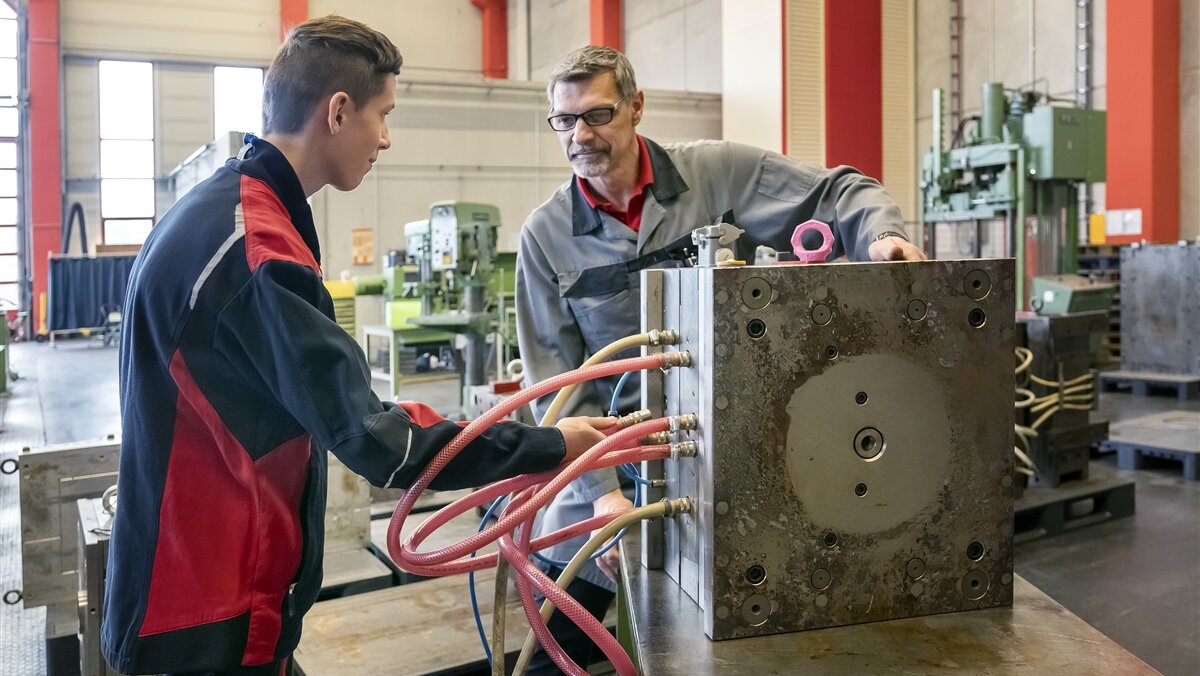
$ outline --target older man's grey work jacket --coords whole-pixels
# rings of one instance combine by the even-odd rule
[[[845,165],[830,170],[802,164],[779,154],[731,142],[699,141],[661,146],[645,138],[654,177],[646,195],[640,227],[636,232],[609,214],[589,205],[573,176],[527,218],[521,234],[516,283],[519,344],[528,384],[578,367],[588,357],[611,342],[640,331],[640,270],[650,267],[676,267],[693,228],[721,222],[732,223],[745,231],[735,246],[738,259],[752,260],[759,244],[790,252],[790,238],[796,225],[813,218],[829,223],[836,237],[829,261],[846,254],[851,260],[867,260],[869,244],[884,232],[904,232],[900,209],[878,182]],[[616,471],[609,468],[584,475],[550,504],[538,527],[544,532],[592,516],[591,501],[619,487]],[[608,411],[616,377],[581,386],[561,415],[602,415]],[[638,408],[641,387],[635,375],[624,385],[617,409],[623,413]],[[582,536],[547,551],[550,558],[567,561],[587,538]],[[579,577],[612,590],[614,585],[591,563]],[[549,396],[535,403],[534,412],[539,420],[549,403]],[[636,356],[636,349],[618,357]]]

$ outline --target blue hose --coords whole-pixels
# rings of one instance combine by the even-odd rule
[[[492,664],[493,659],[490,646],[482,620],[475,585],[475,571],[471,571],[468,576],[470,599],[475,623],[488,664]],[[484,514],[477,532],[482,532],[496,509],[505,497],[501,496],[492,503]],[[621,529],[610,543],[591,557],[592,560],[604,554],[621,540],[627,529]],[[564,569],[568,566],[570,562],[553,560],[536,552],[532,556],[544,563]],[[635,508],[640,506],[640,491],[635,496],[633,502]],[[477,551],[470,552],[470,558],[475,558]],[[493,612],[499,612],[494,607]],[[644,481],[638,476],[638,480]]]
[[[589,560],[595,560],[617,545],[621,540],[627,529],[621,529],[614,537],[610,543],[589,557]],[[543,555],[539,552],[534,552],[533,555],[535,559],[547,565],[553,566],[563,570],[569,565],[569,561],[561,561],[549,558]],[[635,491],[633,502],[633,507],[636,508],[640,506],[640,491]]]
[[[475,623],[489,665],[493,662],[489,643],[483,625],[474,584],[475,572],[471,571],[469,575],[470,596]],[[629,371],[623,374],[616,384],[610,405],[609,415],[613,416],[617,415],[617,407],[621,392],[633,372]],[[631,464],[623,464],[619,466],[622,472],[640,486],[650,486],[651,482],[641,477],[635,466]],[[590,560],[597,559],[619,543],[627,529],[621,529],[610,543],[591,556]],[[569,565],[569,561],[561,561],[549,558],[535,551],[533,557],[544,564],[564,569]],[[477,531],[482,532],[494,511],[503,499],[502,497],[496,499],[486,512]],[[633,503],[634,509],[640,506],[640,491],[635,491]],[[474,558],[477,552],[471,552],[470,557]],[[492,612],[500,612],[496,608]]]
[[[615,416],[618,414],[617,409],[619,399],[622,389],[632,374],[632,371],[626,371],[621,377],[615,386],[609,409],[609,416]]]
[[[482,621],[475,586],[475,571],[471,571],[468,576],[470,596],[475,623],[489,666],[493,662],[490,647]],[[503,495],[495,500],[484,514],[477,532],[482,532],[495,510],[504,499]],[[470,552],[470,558],[475,558],[477,551]],[[497,613],[497,608],[492,611]]]

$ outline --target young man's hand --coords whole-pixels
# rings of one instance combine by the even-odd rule
[[[555,426],[563,435],[566,447],[566,454],[563,461],[564,465],[573,461],[596,444],[603,440],[605,436],[601,431],[616,424],[617,420],[613,417],[580,417],[563,418]]]
[[[593,503],[594,515],[598,515],[614,513],[623,513],[629,511],[633,506],[632,502],[624,496],[621,490],[617,489],[598,498]],[[615,581],[620,569],[619,546],[614,546],[595,560],[598,568],[610,579]]]
[[[926,260],[926,256],[922,250],[901,237],[885,237],[870,244],[868,252],[870,261],[890,261],[895,260],[918,261]]]

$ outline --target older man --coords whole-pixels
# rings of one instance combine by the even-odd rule
[[[612,341],[639,331],[639,270],[679,259],[694,227],[721,222],[733,223],[745,231],[735,247],[739,258],[752,258],[758,244],[788,251],[794,226],[813,217],[831,225],[836,239],[830,260],[844,254],[855,260],[921,260],[925,255],[905,238],[900,210],[878,182],[846,166],[829,169],[803,165],[779,154],[731,142],[707,141],[660,145],[635,131],[645,112],[645,99],[627,57],[610,48],[590,46],[574,51],[551,75],[547,90],[551,110],[547,121],[556,132],[575,174],[527,218],[522,231],[516,279],[519,345],[530,383],[574,368]],[[612,469],[582,476],[549,507],[540,529],[553,529],[594,515],[631,508]],[[599,618],[612,601],[617,561],[615,549],[583,570],[568,590]],[[565,414],[597,415],[608,410],[616,378],[580,389]],[[593,645],[557,612],[550,625],[563,648],[578,662],[585,665]],[[631,379],[616,405],[623,413],[638,406],[638,381]],[[584,537],[553,548],[548,558],[567,561],[584,541]],[[539,655],[529,673],[554,671],[545,655]],[[542,399],[534,408],[539,417],[550,401]]]

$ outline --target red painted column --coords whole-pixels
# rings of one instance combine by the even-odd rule
[[[1107,242],[1128,243],[1144,239],[1154,242],[1174,242],[1179,238],[1180,50],[1180,8],[1178,0],[1108,2],[1107,35],[1108,62],[1107,129],[1107,171],[1106,204],[1108,209],[1142,209],[1142,234],[1109,236]]]
[[[591,0],[590,11],[590,43],[593,45],[610,47],[619,51],[622,47],[621,4],[621,0]]]
[[[308,18],[308,4],[307,0],[280,0],[280,41],[282,42],[291,28],[307,20]]]
[[[882,34],[881,0],[825,0],[824,53],[825,79],[825,153],[827,166],[851,165],[866,175],[882,180]]]
[[[471,0],[473,5],[482,11],[482,73],[484,77],[504,79],[508,78],[508,52],[507,39],[508,35],[507,0]]]
[[[39,331],[45,330],[41,301],[47,288],[49,254],[58,251],[61,245],[62,205],[63,188],[61,166],[59,15],[58,0],[29,0],[27,22],[29,40],[28,51],[28,79],[29,105],[27,109],[29,135],[26,146],[29,150],[27,212],[31,231],[29,257],[32,267],[33,293],[31,307],[32,326]]]

